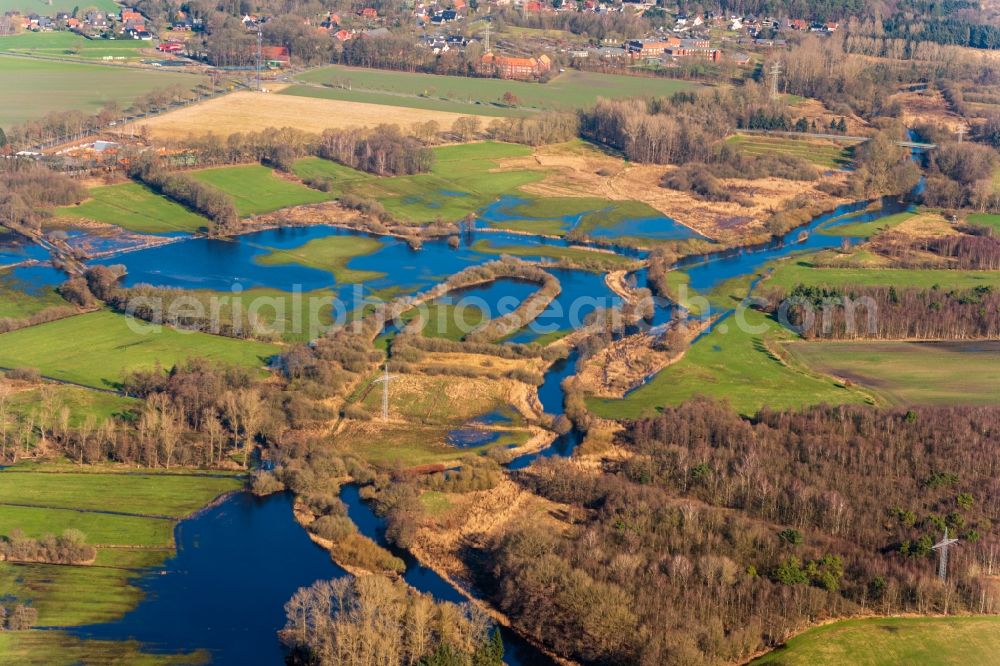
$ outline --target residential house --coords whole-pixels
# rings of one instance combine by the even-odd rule
[[[289,48],[282,46],[263,46],[261,50],[262,57],[268,67],[286,67],[290,66],[290,57]]]

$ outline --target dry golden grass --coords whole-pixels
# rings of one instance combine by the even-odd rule
[[[158,139],[176,139],[212,133],[223,137],[238,132],[258,131],[270,128],[293,127],[302,131],[318,133],[331,128],[358,127],[372,127],[386,122],[406,127],[431,120],[437,121],[444,128],[449,127],[462,114],[334,100],[241,91],[176,110],[154,118],[135,123],[136,128],[147,127],[151,137]]]
[[[901,223],[894,228],[895,232],[902,233],[915,238],[931,238],[959,234],[960,232],[939,213],[925,212],[914,216]]]
[[[961,129],[968,131],[968,126],[962,118],[948,109],[947,104],[940,92],[927,90],[922,92],[902,92],[891,96],[888,100],[900,102],[902,109],[902,121],[907,127],[922,123],[928,123],[946,127],[953,132]]]
[[[522,191],[540,196],[559,197],[589,197],[600,196],[619,201],[633,200],[642,202],[709,238],[734,240],[761,232],[765,221],[776,211],[800,194],[807,194],[816,205],[831,209],[844,201],[819,191],[816,186],[820,181],[791,181],[773,178],[751,180],[729,179],[723,181],[729,190],[750,200],[753,205],[746,207],[739,204],[703,201],[690,194],[661,187],[660,180],[672,167],[657,165],[627,164],[617,157],[579,142],[538,147],[532,156],[502,160],[499,170],[518,169],[542,170],[547,174],[544,180],[524,186]],[[838,173],[820,180],[843,180],[847,175]]]
[[[847,135],[864,136],[869,134],[871,129],[868,123],[857,115],[842,116],[830,112],[823,103],[816,99],[806,98],[792,105],[791,110],[792,119],[796,120],[800,117],[804,117],[810,122],[815,121],[817,126],[816,133],[827,133],[831,120],[836,121],[844,117],[847,124]]]

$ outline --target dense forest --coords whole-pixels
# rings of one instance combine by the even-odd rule
[[[632,423],[618,442],[629,454],[598,473],[567,460],[551,460],[523,472],[519,480],[529,489],[574,508],[572,524],[563,535],[526,526],[497,538],[481,581],[520,628],[561,653],[592,664],[696,664],[740,660],[821,618],[872,611],[882,613],[955,611],[996,612],[999,602],[985,577],[997,572],[998,542],[985,534],[998,517],[997,482],[1000,459],[1000,411],[995,408],[931,408],[903,411],[856,407],[817,407],[798,412],[763,412],[751,421],[739,417],[724,404],[697,399],[652,419]],[[948,527],[963,540],[962,552],[952,559],[949,585],[939,583],[930,547]]]
[[[788,293],[778,289],[768,294],[768,310],[807,339],[881,339],[888,340],[911,339],[995,339],[1000,336],[1000,295],[985,285],[970,289],[950,289],[939,286],[931,289],[852,286],[829,288],[798,285]]]

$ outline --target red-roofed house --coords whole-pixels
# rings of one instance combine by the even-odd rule
[[[378,13],[376,9],[368,7],[370,8],[364,8],[358,12],[359,15],[365,18],[373,19],[378,17]]]
[[[261,50],[262,57],[268,66],[272,66],[285,67],[290,65],[290,55],[287,47],[279,46],[264,46]]]
[[[491,52],[483,55],[477,66],[477,72],[484,76],[496,76],[502,79],[527,80],[539,77],[551,70],[551,61],[548,56],[543,54],[537,58],[521,58],[495,55]]]
[[[341,29],[333,33],[333,37],[342,42],[352,39],[352,33],[345,29]]]

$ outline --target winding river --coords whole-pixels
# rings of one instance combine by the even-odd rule
[[[70,629],[76,636],[103,639],[137,639],[149,650],[181,653],[205,648],[216,664],[281,663],[282,652],[274,633],[284,624],[283,606],[296,589],[320,579],[347,576],[293,519],[289,494],[258,498],[244,492],[233,495],[181,523],[176,528],[177,554],[162,566],[145,572],[135,582],[146,594],[136,608],[116,622]],[[260,264],[262,255],[292,250],[311,240],[355,233],[329,226],[265,230],[230,240],[194,238],[98,260],[103,264],[124,263],[128,269],[126,284],[150,283],[162,286],[229,291],[233,285],[280,289],[296,283],[304,289],[332,289],[342,294],[349,286],[334,284],[328,271],[292,264]],[[704,293],[728,279],[757,273],[767,262],[799,252],[837,247],[843,238],[835,233],[839,225],[878,219],[906,208],[888,200],[872,210],[866,202],[843,206],[765,245],[684,259],[678,266],[690,275],[691,288]],[[385,289],[408,294],[427,287],[468,266],[495,259],[496,255],[475,250],[470,238],[458,249],[449,248],[445,240],[427,241],[419,251],[394,238],[380,238],[377,251],[350,261],[350,268],[383,274],[365,286],[368,293]],[[618,301],[598,274],[556,268],[564,290],[552,305],[567,310],[576,298],[588,297],[609,305]],[[413,587],[444,601],[465,601],[449,583],[405,553],[394,549],[407,565],[404,577]],[[549,367],[538,395],[546,413],[563,414],[562,380],[575,373],[576,354]],[[344,486],[341,496],[361,532],[385,546],[384,522],[360,499],[356,486]],[[510,631],[504,631],[508,664],[551,664],[547,658]],[[582,437],[574,430],[543,451],[519,457],[510,464],[510,469],[521,469],[541,457],[571,454]],[[566,245],[565,241],[495,232],[472,234],[498,245]],[[59,274],[49,267],[18,268],[13,277],[34,286],[54,284]],[[480,291],[489,298],[523,297],[522,289],[497,287]],[[0,256],[33,258],[31,249],[19,247]],[[660,304],[653,321],[660,324],[669,317],[669,304]],[[557,330],[570,325],[565,312],[550,317]],[[518,342],[530,341],[544,332],[522,332],[513,337]],[[511,200],[486,211],[500,217]],[[643,285],[646,274],[639,272],[637,282]],[[634,226],[639,230],[650,223],[643,221]]]

